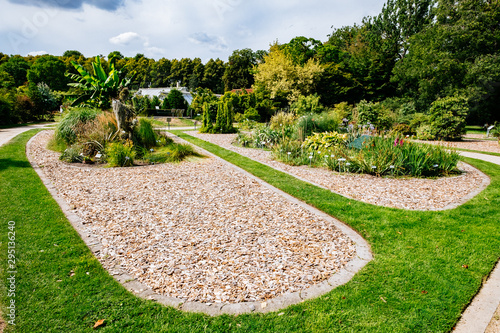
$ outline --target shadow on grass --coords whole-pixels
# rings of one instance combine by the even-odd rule
[[[27,161],[24,161],[7,158],[8,159],[0,158],[0,170],[5,170],[9,168],[31,168],[31,164]]]

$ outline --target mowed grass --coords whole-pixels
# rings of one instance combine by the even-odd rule
[[[492,183],[487,189],[466,204],[454,210],[439,212],[413,212],[379,207],[350,200],[304,182],[219,147],[177,132],[180,136],[245,169],[275,186],[349,224],[369,241],[375,258],[348,283],[317,299],[305,302],[274,313],[211,317],[199,314],[186,313],[137,298],[128,292],[103,269],[68,222],[27,161],[23,150],[27,140],[35,133],[31,131],[18,136],[9,144],[0,148],[0,202],[1,280],[5,281],[8,221],[16,221],[16,257],[17,261],[16,300],[17,309],[16,328],[8,326],[6,332],[91,332],[95,321],[105,319],[105,325],[97,330],[104,332],[449,332],[500,256],[500,173],[498,167],[485,162],[467,160],[491,176]],[[3,310],[9,300],[4,287],[1,291]]]

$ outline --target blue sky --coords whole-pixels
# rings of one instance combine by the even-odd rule
[[[377,15],[381,10],[385,0],[307,0],[256,0],[252,1],[234,0],[28,0],[0,0],[0,52],[8,54],[49,54],[60,55],[67,50],[78,50],[88,57],[100,54],[106,55],[116,50],[127,56],[133,56],[138,53],[157,59],[164,57],[169,59],[192,58],[199,57],[205,62],[211,58],[219,58],[225,61],[234,50],[246,48],[267,50],[274,40],[284,43],[297,36],[305,36],[325,41],[332,29],[361,22],[363,17]]]

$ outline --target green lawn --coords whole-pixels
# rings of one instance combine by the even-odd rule
[[[189,127],[194,126],[194,121],[193,119],[183,118],[176,118],[179,123],[175,124],[171,123],[170,126],[173,127]],[[152,124],[156,127],[168,127],[168,123],[164,121],[150,117],[148,117],[152,122]]]
[[[350,200],[309,184],[217,146],[177,132],[182,137],[245,169],[275,186],[349,224],[370,242],[375,258],[348,283],[317,299],[301,303],[275,313],[212,317],[182,312],[137,298],[129,293],[104,270],[73,229],[26,160],[24,146],[34,130],[19,136],[6,146],[0,147],[0,193],[1,263],[6,263],[8,221],[15,221],[17,272],[16,276],[17,332],[92,332],[93,323],[104,318],[106,325],[98,330],[104,332],[407,332],[447,332],[451,330],[463,310],[480,287],[482,281],[493,268],[500,255],[500,169],[492,164],[475,160],[466,160],[490,175],[492,182],[488,188],[468,203],[454,210],[439,212],[415,212],[378,207]],[[4,307],[10,299],[2,287],[0,294]],[[1,265],[1,279],[6,280],[5,264]]]
[[[485,135],[486,134],[486,130],[481,126],[477,126],[469,125],[470,126],[466,126],[466,134],[481,134]]]

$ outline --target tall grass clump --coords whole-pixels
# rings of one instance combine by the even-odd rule
[[[61,141],[69,145],[73,144],[77,141],[77,137],[83,132],[85,124],[94,120],[102,112],[98,110],[91,108],[75,108],[68,113],[62,118],[60,122],[56,128],[56,140]]]
[[[144,118],[140,118],[137,125],[134,130],[134,137],[137,142],[137,144],[148,149],[157,145],[157,135],[154,130],[151,120]]]
[[[326,112],[319,114],[307,114],[299,118],[296,123],[295,135],[297,140],[303,141],[309,136],[315,133],[337,131],[339,127],[339,123],[334,114]]]

